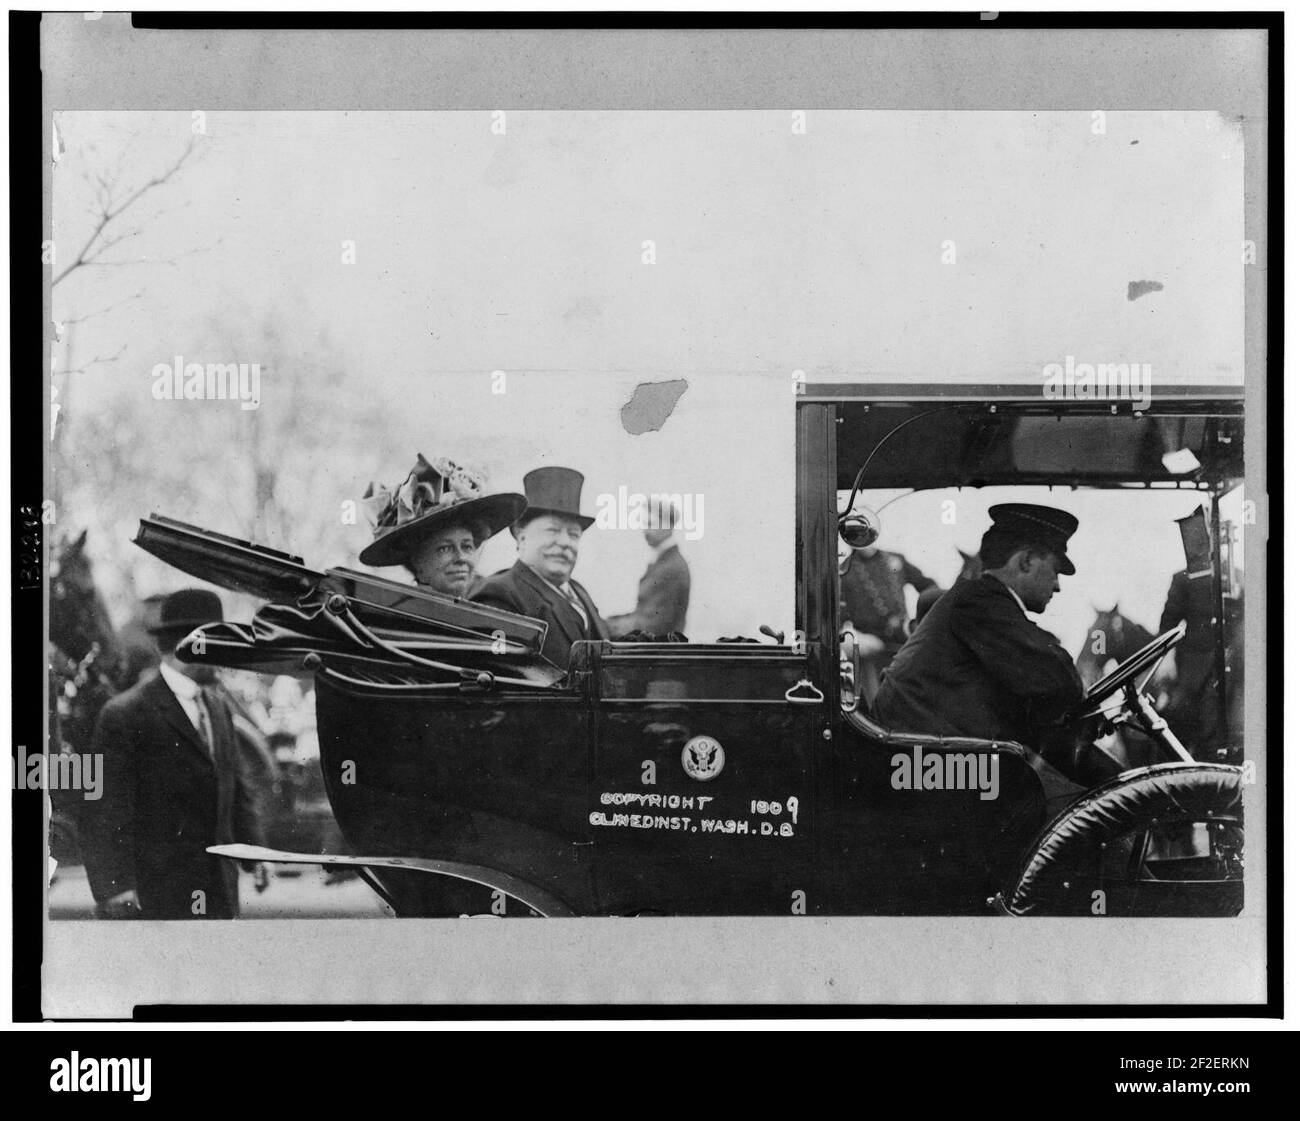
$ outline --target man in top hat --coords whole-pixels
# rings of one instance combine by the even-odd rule
[[[580,513],[580,498],[584,477],[580,472],[565,467],[541,467],[523,477],[528,506],[510,530],[516,539],[518,558],[514,566],[488,578],[470,599],[542,620],[549,625],[542,654],[560,668],[568,665],[572,642],[585,639],[609,639],[610,633],[589,594],[571,575],[577,560],[582,533],[596,520]]]
[[[220,599],[211,591],[191,589],[171,594],[162,602],[157,623],[150,628],[162,654],[159,671],[108,702],[97,721],[91,751],[103,755],[103,797],[84,803],[81,840],[89,882],[101,917],[142,917],[148,919],[232,918],[238,915],[238,871],[233,862],[205,852],[208,846],[223,843],[264,843],[258,793],[237,741],[230,711],[214,686],[216,679],[212,666],[183,664],[175,654],[176,645],[198,626],[223,620]],[[267,882],[264,867],[251,865],[260,891]]]
[[[984,572],[979,578],[958,580],[932,607],[887,668],[873,709],[877,719],[894,731],[1012,741],[1040,750],[1065,770],[1075,769],[1066,749],[1072,742],[1060,734],[1058,719],[1084,694],[1073,660],[1056,639],[1028,618],[1043,611],[1060,586],[1058,577],[1076,572],[1065,550],[1078,524],[1076,517],[1055,508],[1028,504],[1004,504],[990,508],[993,524],[983,536],[979,556]]]

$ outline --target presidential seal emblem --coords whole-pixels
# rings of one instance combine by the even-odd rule
[[[709,736],[701,735],[692,738],[684,746],[682,752],[682,765],[687,775],[699,781],[705,781],[715,778],[723,769],[725,762],[725,752],[720,742]]]

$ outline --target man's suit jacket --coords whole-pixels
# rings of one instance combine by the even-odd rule
[[[613,617],[608,621],[611,633],[617,636],[640,630],[657,636],[684,631],[690,588],[690,571],[677,546],[673,544],[652,561],[639,583],[637,605],[632,613]]]
[[[238,870],[232,861],[206,853],[208,845],[233,842],[264,843],[257,793],[237,742],[229,709],[209,690],[214,747],[212,757],[162,675],[152,676],[111,700],[100,714],[90,750],[103,756],[103,796],[84,803],[81,834],[83,855],[93,896],[99,903],[134,887],[145,919],[228,918],[238,914]],[[193,914],[194,891],[202,891],[207,915]]]
[[[1175,661],[1182,677],[1185,667],[1196,666],[1196,671],[1186,676],[1203,684],[1212,664],[1217,661],[1217,632],[1214,620],[1216,614],[1213,581],[1209,575],[1193,579],[1184,571],[1178,571],[1172,578],[1158,629],[1162,633],[1183,621],[1187,623],[1185,638],[1174,649]],[[1229,664],[1234,666],[1229,673],[1239,678],[1242,672],[1239,666],[1243,635],[1241,603],[1228,597],[1223,604],[1225,652]]]
[[[472,600],[538,619],[549,625],[542,652],[545,657],[559,667],[567,667],[573,641],[585,639],[609,639],[609,628],[599,614],[589,594],[576,580],[569,581],[592,622],[590,628],[584,627],[581,615],[562,593],[521,561],[517,561],[514,566],[488,578],[470,595]]]
[[[1014,741],[1039,749],[1050,725],[1083,695],[1082,684],[1072,660],[1057,640],[1028,619],[1007,587],[991,575],[959,581],[937,601],[886,670],[873,708],[877,720],[896,731]]]

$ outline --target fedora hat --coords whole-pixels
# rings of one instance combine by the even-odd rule
[[[485,475],[444,457],[430,461],[420,454],[404,482],[394,489],[371,483],[361,501],[376,537],[360,554],[361,563],[378,567],[403,564],[428,533],[463,524],[474,532],[479,544],[514,522],[527,505],[523,495],[516,493],[485,494]]]
[[[527,505],[515,524],[522,526],[537,516],[555,514],[577,520],[585,531],[596,519],[580,513],[580,500],[584,477],[580,472],[566,467],[550,466],[535,469],[527,473],[523,479]]]
[[[1035,504],[1011,503],[991,506],[988,513],[993,520],[992,529],[1051,551],[1060,558],[1060,574],[1073,575],[1077,571],[1065,552],[1069,537],[1077,530],[1079,523],[1075,516],[1059,509]]]
[[[188,632],[201,625],[224,621],[221,600],[215,593],[205,589],[191,588],[172,593],[163,598],[159,607],[156,621],[148,627],[149,633],[157,635],[172,632]]]

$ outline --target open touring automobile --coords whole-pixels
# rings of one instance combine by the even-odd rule
[[[354,866],[399,915],[449,915],[448,892],[469,887],[519,913],[545,915],[1034,915],[1234,915],[1244,906],[1241,729],[1220,720],[1221,748],[1210,761],[1195,761],[1152,702],[1147,683],[1185,631],[1182,624],[1155,637],[1094,684],[1071,717],[1149,740],[1155,760],[1088,789],[1066,779],[1026,744],[930,737],[873,721],[859,679],[856,640],[837,626],[837,540],[864,546],[879,529],[853,502],[861,490],[995,487],[1066,488],[1186,489],[1206,510],[1213,593],[1222,608],[1229,589],[1219,503],[1243,478],[1243,395],[1234,389],[1154,389],[1150,402],[1045,398],[1041,386],[925,387],[810,385],[792,400],[797,453],[795,641],[774,634],[752,643],[578,642],[566,668],[541,658],[544,623],[347,569],[314,570],[293,556],[157,516],[143,520],[136,543],[190,575],[267,601],[249,623],[208,624],[178,646],[182,658],[273,673],[314,673],[323,777],[349,853],[284,853],[237,845],[214,848],[224,856]],[[902,790],[892,781],[899,755],[943,761],[943,780]],[[1225,690],[1223,610],[1217,611],[1218,691]],[[997,797],[971,780],[997,770]],[[1144,525],[1136,524],[1119,548],[1137,548]]]

